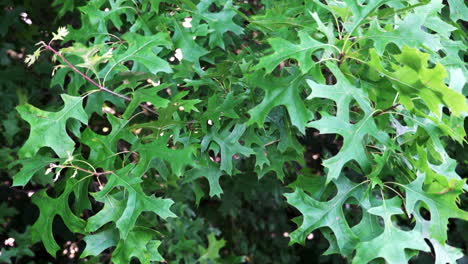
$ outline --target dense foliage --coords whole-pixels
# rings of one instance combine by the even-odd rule
[[[462,176],[468,172],[465,120],[468,113],[465,60],[467,39],[464,24],[468,17],[468,9],[463,0],[269,0],[255,1],[211,0],[80,0],[26,1],[1,2],[0,50],[2,109],[0,220],[1,263],[153,263],[345,263],[454,263],[464,256],[467,213],[463,193],[468,188]]]

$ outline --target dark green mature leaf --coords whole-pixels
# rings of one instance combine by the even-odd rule
[[[236,7],[233,6],[232,1],[226,1],[221,11],[217,12],[210,12],[209,9],[212,4],[216,2],[216,0],[201,0],[197,6],[197,11],[194,15],[193,23],[198,25],[200,20],[204,20],[208,25],[210,33],[209,38],[209,46],[212,48],[217,46],[225,50],[225,45],[223,39],[223,34],[229,31],[237,35],[243,34],[243,28],[233,22],[233,17],[237,14],[235,11]]]
[[[328,48],[329,46],[314,39],[305,31],[300,31],[298,35],[300,39],[300,44],[294,44],[286,40],[278,38],[273,38],[268,40],[274,51],[274,53],[270,55],[261,58],[259,63],[254,68],[255,70],[259,70],[265,67],[266,73],[271,73],[277,65],[284,61],[291,58],[296,59],[303,74],[304,74],[310,71],[314,67],[315,63],[312,59],[312,55],[318,50]]]
[[[152,88],[144,89],[140,89],[134,92],[133,95],[132,100],[126,109],[123,117],[126,119],[130,118],[130,116],[135,110],[139,104],[148,102],[152,104],[156,109],[163,108],[167,107],[170,102],[169,100],[161,97],[156,94],[166,87],[164,85],[160,85]]]
[[[161,33],[151,36],[144,36],[133,33],[126,33],[122,38],[127,41],[128,47],[125,52],[119,53],[114,56],[112,65],[108,68],[104,80],[109,77],[109,74],[116,74],[112,70],[117,66],[128,61],[133,61],[132,71],[144,71],[146,70],[154,74],[160,72],[171,73],[172,69],[167,61],[160,58],[156,55],[162,50],[161,46],[168,48],[171,48],[172,43],[168,34],[166,33]]]
[[[205,264],[212,263],[223,263],[221,262],[220,261],[220,257],[219,252],[225,245],[225,240],[223,239],[217,240],[214,233],[210,233],[208,237],[208,248],[200,248],[200,257],[198,261],[201,263]]]
[[[199,64],[199,58],[209,53],[209,51],[199,45],[193,38],[197,35],[188,31],[190,30],[184,28],[177,22],[174,23],[175,30],[172,39],[176,48],[180,48],[183,56],[183,59],[196,64]]]
[[[106,116],[111,126],[109,135],[99,135],[88,128],[81,134],[81,142],[89,146],[90,147],[89,160],[98,166],[110,169],[114,169],[113,165],[116,158],[117,148],[117,144],[121,139],[131,144],[136,143],[137,139],[128,129],[128,125],[129,121],[124,119],[120,119],[112,115],[108,114]]]
[[[91,255],[96,256],[109,247],[116,246],[119,241],[119,234],[118,230],[111,228],[104,230],[95,234],[89,235],[84,238],[84,240],[86,243],[86,247],[82,253],[80,257],[83,258]]]
[[[49,112],[43,111],[31,105],[27,104],[19,106],[15,109],[20,113],[21,117],[29,123],[31,127],[30,134],[28,139],[19,151],[19,155],[24,158],[33,157],[41,147],[51,147],[59,157],[64,158],[73,153],[75,142],[67,135],[66,128],[66,124],[68,119],[72,118],[76,119],[85,124],[88,122],[88,117],[82,106],[83,97],[73,97],[63,93],[61,96],[64,103],[63,109],[57,112]]]
[[[185,182],[189,182],[201,177],[205,177],[209,183],[210,191],[209,193],[210,197],[216,196],[220,197],[223,192],[219,183],[220,177],[224,174],[221,170],[210,161],[206,161],[207,165],[203,164],[201,167],[190,169],[192,170],[187,171],[185,176],[186,178]]]
[[[210,142],[214,141],[218,145],[220,149],[221,159],[220,169],[224,171],[229,174],[231,174],[233,169],[232,159],[235,154],[240,154],[248,157],[254,153],[252,149],[241,145],[239,142],[240,137],[243,135],[246,129],[246,124],[237,124],[230,133],[229,127],[220,132],[218,132],[217,128],[213,127],[209,134],[204,137],[202,143],[202,147],[201,151],[207,151]]]
[[[308,110],[300,95],[304,79],[305,78],[296,71],[291,76],[276,78],[266,78],[262,76],[261,72],[252,75],[250,81],[254,85],[260,87],[265,90],[265,96],[262,102],[251,110],[249,110],[250,118],[247,124],[250,125],[255,123],[260,127],[262,127],[267,116],[273,108],[281,105],[285,106],[290,117],[291,123],[304,133],[306,124],[313,116],[312,112]]]
[[[468,189],[462,177],[466,156],[460,143],[465,142],[464,119],[467,114],[465,53],[467,36],[463,27],[466,4],[459,0],[442,1],[390,0],[293,0],[289,1],[173,0],[134,1],[130,0],[54,1],[70,33],[63,27],[50,35],[55,39],[38,39],[39,50],[25,57],[28,64],[35,63],[26,79],[15,63],[32,44],[25,41],[48,35],[35,9],[18,7],[29,1],[7,1],[1,10],[0,35],[7,41],[0,45],[0,65],[9,67],[0,82],[6,104],[0,114],[6,120],[0,130],[6,144],[0,151],[1,158],[16,173],[13,184],[27,187],[26,194],[49,183],[49,187],[36,193],[32,199],[39,207],[39,218],[32,230],[34,241],[42,240],[48,252],[54,254],[59,247],[55,241],[52,224],[58,214],[69,229],[81,234],[66,238],[71,258],[82,236],[86,244],[82,257],[84,262],[141,263],[298,263],[316,255],[317,250],[325,247],[320,240],[312,240],[313,249],[287,248],[281,233],[288,229],[285,200],[281,198],[287,183],[296,192],[285,194],[289,203],[303,215],[294,219],[299,228],[290,234],[292,243],[301,243],[319,229],[330,244],[324,254],[338,254],[355,263],[406,263],[431,243],[436,263],[453,263],[463,255],[460,250],[445,243],[462,228],[457,219],[450,230],[446,229],[449,218],[467,220],[467,214],[456,206],[463,189]],[[55,75],[50,85],[38,81],[48,69],[44,54],[56,49],[86,75],[113,92],[100,89],[63,60],[56,61]],[[16,238],[16,233],[3,231],[27,221],[7,209],[24,200],[15,195],[8,198],[0,233]],[[1,249],[0,262],[17,261],[31,253],[26,243]],[[30,138],[17,156],[16,146],[23,138],[22,122],[17,122],[10,109],[17,101],[22,116],[31,126]],[[58,112],[44,112],[25,103],[45,107],[58,89],[65,91],[63,109]],[[67,178],[56,175],[54,181],[42,171],[52,161],[57,171],[65,170]],[[137,112],[138,106],[149,102],[157,113]],[[461,239],[449,240],[451,245],[460,245]],[[40,17],[54,11],[43,12],[39,1]],[[343,141],[323,134],[343,136]],[[308,98],[306,81],[312,90]],[[330,256],[326,261],[333,262],[337,256]],[[401,208],[403,201],[406,207],[405,215]],[[6,184],[12,176],[7,171]],[[210,198],[203,193],[209,188]]]
[[[131,262],[132,257],[135,257],[140,260],[140,263],[145,264],[149,264],[155,261],[163,261],[162,257],[158,251],[158,247],[160,246],[161,242],[157,240],[153,240],[153,234],[147,230],[140,228],[134,228],[128,235],[125,239],[121,239],[114,252],[112,258],[112,262],[118,264],[126,264]]]
[[[56,242],[54,238],[52,229],[53,221],[56,215],[60,216],[67,227],[73,232],[78,232],[83,233],[85,226],[85,221],[80,218],[73,213],[69,206],[69,196],[73,190],[78,180],[69,177],[66,182],[65,188],[62,194],[56,198],[49,197],[44,189],[34,194],[32,198],[33,203],[39,207],[39,217],[31,228],[32,238],[34,242],[42,241],[48,253],[55,256],[60,247]]]
[[[124,202],[120,203],[121,207],[117,209],[115,213],[105,216],[107,221],[114,221],[120,233],[120,238],[125,240],[134,226],[137,219],[142,212],[149,211],[153,212],[164,219],[168,217],[176,217],[169,209],[173,203],[173,201],[169,199],[163,199],[152,196],[148,196],[144,193],[140,184],[142,181],[134,171],[135,165],[131,164],[121,169],[116,171],[110,175],[107,183],[102,190],[94,194],[95,199],[101,202],[106,203],[111,202],[110,206],[113,206],[112,202],[107,200],[111,192],[116,188],[120,186],[124,188],[128,194]],[[98,219],[102,225],[104,223]],[[93,229],[97,228],[95,225]]]
[[[306,237],[313,231],[322,227],[329,227],[332,231],[336,238],[340,252],[346,256],[351,254],[360,239],[358,235],[348,224],[342,208],[345,203],[352,197],[365,209],[371,205],[367,200],[366,195],[366,188],[362,185],[358,185],[352,182],[345,177],[341,177],[333,182],[336,185],[338,192],[331,200],[324,202],[312,198],[301,189],[297,187],[294,193],[285,194],[288,203],[297,208],[303,214],[303,220],[299,228],[290,234],[291,239],[291,243],[298,243],[303,244]],[[367,233],[371,233],[371,237],[379,233],[379,228],[370,228],[368,225]]]
[[[55,159],[38,155],[35,157],[16,161],[10,164],[9,167],[10,169],[20,163],[22,166],[21,170],[16,174],[14,175],[13,180],[13,186],[25,186],[37,172],[45,172],[44,168],[51,163],[54,163],[60,161],[60,159]]]
[[[178,147],[168,148],[167,145],[171,136],[166,132],[163,136],[158,136],[156,140],[148,144],[141,144],[135,145],[133,150],[139,153],[139,157],[140,157],[138,165],[134,169],[133,173],[139,177],[140,177],[151,167],[151,163],[154,159],[158,158],[164,160],[168,163],[171,168],[173,174],[177,176],[181,176],[187,166],[194,166],[193,155],[194,151],[194,147]]]

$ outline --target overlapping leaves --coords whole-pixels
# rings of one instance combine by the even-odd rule
[[[103,251],[114,247],[111,262],[130,263],[134,257],[142,263],[164,260],[157,247],[164,248],[163,237],[183,223],[167,219],[193,212],[188,200],[198,206],[205,193],[223,199],[222,176],[254,175],[260,178],[273,173],[280,181],[288,181],[304,163],[297,136],[304,137],[313,127],[318,133],[342,136],[337,154],[323,153],[324,176],[306,180],[302,174],[291,186],[294,192],[285,194],[288,203],[299,210],[302,217],[295,219],[299,227],[290,235],[292,243],[302,243],[311,232],[320,229],[331,244],[326,254],[340,253],[355,263],[366,263],[381,257],[389,263],[405,263],[420,251],[429,252],[428,240],[434,249],[437,262],[452,262],[460,257],[460,252],[446,244],[449,218],[468,219],[467,213],[458,208],[457,200],[466,184],[456,172],[454,160],[445,152],[444,136],[462,142],[465,134],[460,125],[468,110],[463,91],[466,79],[460,78],[466,70],[459,55],[466,41],[457,24],[466,8],[461,1],[449,1],[449,15],[441,18],[442,1],[311,1],[291,6],[265,0],[266,11],[250,18],[231,1],[98,1],[90,1],[81,7],[81,29],[71,29],[66,39],[70,46],[60,51],[85,74],[112,92],[104,96],[102,87],[90,87],[72,67],[59,66],[53,83],[73,95],[62,94],[62,110],[44,111],[26,103],[16,108],[30,127],[29,137],[19,152],[21,169],[14,179],[15,186],[26,186],[37,173],[55,168],[55,177],[47,182],[55,192],[37,191],[31,200],[39,207],[39,217],[31,229],[33,241],[41,241],[53,256],[60,247],[54,238],[53,221],[58,215],[72,232],[83,234],[86,245],[81,257],[100,256]],[[193,262],[210,263],[224,262],[219,252],[227,244],[209,231],[207,247],[194,244],[201,238],[186,239],[184,235],[170,241],[177,245],[165,253],[191,251]],[[348,220],[353,208],[359,208],[363,213],[357,224],[351,225]],[[419,215],[423,208],[431,214],[431,220],[425,220]],[[414,228],[404,226],[403,218],[417,222]],[[85,209],[92,213],[89,217],[82,217]],[[61,13],[73,7],[66,4]]]

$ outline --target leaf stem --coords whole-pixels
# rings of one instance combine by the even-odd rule
[[[63,60],[63,62],[67,64],[71,69],[80,75],[89,82],[95,86],[100,90],[108,93],[130,102],[132,99],[126,96],[122,95],[107,88],[97,83],[78,69],[70,62],[58,51],[51,47],[51,42],[47,44],[44,43],[44,45],[45,49],[50,51],[52,52]],[[138,105],[144,109],[151,113],[158,115],[158,113],[157,112],[146,105],[142,104]]]
[[[400,105],[398,102],[397,104],[395,104],[383,110],[379,110],[379,111],[374,113],[373,116],[374,117],[384,114],[389,111],[393,110],[394,109]]]

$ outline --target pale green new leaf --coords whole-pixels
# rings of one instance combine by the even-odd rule
[[[382,217],[385,225],[383,233],[377,237],[371,240],[359,243],[356,248],[356,255],[353,259],[353,263],[357,264],[364,263],[368,263],[377,258],[383,258],[388,263],[398,263],[403,264],[409,261],[408,256],[405,251],[405,249],[414,249],[429,252],[430,248],[425,242],[421,233],[416,230],[404,231],[395,226],[391,218],[394,215],[404,214],[401,208],[401,200],[397,196],[392,199],[382,201],[382,205],[368,209],[369,213]]]
[[[468,221],[468,212],[461,210],[457,205],[456,201],[462,192],[462,187],[464,183],[460,180],[452,190],[439,190],[439,192],[434,193],[428,192],[423,189],[423,185],[426,177],[424,174],[419,174],[415,181],[403,186],[406,194],[406,209],[409,214],[420,210],[421,207],[427,207],[431,214],[431,223],[429,228],[430,236],[438,241],[443,245],[447,239],[448,222],[449,218],[459,218]]]
[[[459,20],[468,21],[468,8],[465,1],[461,0],[448,0],[450,11],[450,17],[455,23]]]
[[[392,64],[392,71],[387,70],[383,67],[379,57],[374,50],[370,50],[371,60],[369,65],[383,76],[388,77],[391,82],[400,95],[400,101],[404,106],[410,110],[415,108],[414,100],[421,98],[425,103],[429,110],[440,117],[442,108],[444,105],[450,109],[455,116],[459,116],[463,113],[468,113],[468,107],[465,97],[459,93],[447,87],[444,80],[447,76],[446,70],[441,64],[437,63],[432,67],[428,66],[429,54],[421,52],[417,49],[411,48],[404,46],[402,50],[401,54],[394,56],[398,64]]]

